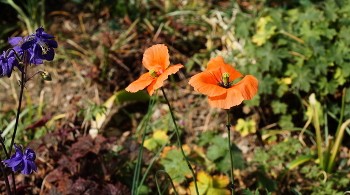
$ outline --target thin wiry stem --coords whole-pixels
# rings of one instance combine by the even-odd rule
[[[19,102],[17,110],[16,120],[14,128],[14,132],[13,133],[9,150],[9,154],[11,154],[17,129],[19,120],[20,113],[22,101],[23,93],[25,86],[26,76],[25,72],[27,71],[28,61],[28,53],[25,49],[24,53],[23,58],[24,63],[25,71],[21,73],[20,89]]]
[[[8,179],[5,169],[4,165],[2,164],[4,163],[0,163],[0,167],[2,171],[4,177],[6,189],[8,195],[11,195],[10,185]]]
[[[10,185],[8,181],[8,178],[6,173],[5,168],[1,162],[0,161],[2,172],[3,170],[4,180],[5,178],[5,183],[8,194],[9,195],[11,195],[11,191],[8,190],[8,187],[10,190]],[[1,136],[0,138],[1,139],[0,141],[5,153],[6,157],[9,159],[10,159],[10,155],[8,154],[4,143],[4,140]],[[16,190],[15,179],[14,173],[12,170],[11,173],[13,186],[13,190],[14,194],[16,194]]]
[[[161,89],[163,93],[165,99],[168,105],[171,116],[175,127],[175,131],[177,135],[177,137],[178,147],[179,147],[184,158],[192,174],[195,187],[196,191],[196,194],[199,195],[198,187],[197,184],[196,180],[196,176],[193,169],[191,165],[186,157],[186,156],[182,147],[181,141],[180,138],[179,130],[178,129],[174,115],[169,101],[167,98],[167,97],[163,88],[161,86]]]
[[[230,129],[231,125],[230,124],[230,116],[229,118],[230,111],[229,109],[225,110],[227,111],[227,122],[226,126],[228,131],[228,145],[230,156],[231,170],[230,168],[231,181],[230,186],[231,190],[231,194],[234,195],[234,175],[233,171],[234,169],[233,162],[233,158],[231,146]]]
[[[161,195],[162,194],[160,188],[158,181],[158,174],[163,173],[170,182],[171,185],[174,191],[174,194],[177,195],[178,195],[178,194],[175,187],[173,182],[169,174],[166,172],[162,170],[158,170],[156,173],[155,177],[157,188],[159,195]]]

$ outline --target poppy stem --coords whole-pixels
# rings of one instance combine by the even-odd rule
[[[231,190],[231,194],[234,195],[234,175],[233,170],[234,172],[233,159],[232,150],[231,146],[231,142],[230,127],[231,127],[230,122],[230,110],[228,109],[226,109],[227,115],[227,122],[226,126],[228,131],[228,145],[230,156],[231,170],[230,168],[231,181],[230,186]]]
[[[197,184],[196,180],[196,176],[193,169],[191,165],[186,157],[186,156],[182,147],[181,140],[180,141],[180,136],[178,128],[176,122],[171,106],[169,100],[168,100],[164,90],[162,86],[161,88],[162,92],[165,99],[168,105],[171,116],[175,127],[175,131],[177,135],[177,137],[178,147],[179,147],[184,158],[192,174],[195,188],[196,190],[196,194],[199,195],[198,187]]]

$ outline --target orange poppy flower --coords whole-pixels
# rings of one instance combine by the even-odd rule
[[[208,96],[209,104],[212,107],[216,107],[226,109],[228,109],[234,106],[241,104],[243,100],[248,100],[252,99],[254,95],[258,92],[258,80],[254,77],[250,75],[244,76],[236,70],[231,66],[225,63],[221,56],[217,56],[209,61],[207,69],[203,72],[195,75],[190,79],[189,84],[193,86],[195,90],[200,92]],[[241,77],[245,77],[243,79],[236,84],[232,84],[234,80]]]
[[[151,96],[155,90],[162,87],[163,83],[168,77],[169,75],[174,74],[181,68],[185,66],[180,64],[169,66],[170,63],[169,58],[168,48],[163,44],[158,44],[146,49],[144,54],[142,62],[145,67],[149,72],[143,74],[135,81],[130,84],[125,90],[134,93],[147,87],[148,92]]]

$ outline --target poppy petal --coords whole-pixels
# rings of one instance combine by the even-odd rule
[[[236,89],[241,92],[242,95],[245,100],[249,100],[253,98],[253,96],[257,94],[258,90],[258,78],[257,80],[254,76],[248,75],[246,75],[243,79],[231,88],[232,90],[232,88]]]
[[[148,72],[140,76],[139,79],[138,79],[130,84],[127,88],[125,88],[126,91],[134,93],[145,88],[149,85],[151,84],[154,79],[155,78],[152,78]]]
[[[190,81],[189,79],[189,84],[193,86],[195,91],[198,91],[206,95],[211,96],[218,96],[223,94],[226,93],[227,90],[226,89],[219,86],[218,87],[218,83],[221,81],[214,75],[216,73],[212,71],[204,71],[204,72],[196,74],[195,76],[191,77]]]
[[[231,88],[226,91],[228,92],[219,96],[211,97],[209,95],[208,100],[209,104],[211,107],[215,107],[225,109],[229,109],[234,106],[241,104],[244,99],[240,91],[237,90],[233,88]]]
[[[217,56],[209,61],[208,64],[207,70],[213,70],[211,71],[220,73],[219,77],[221,78],[222,77],[222,73],[229,73],[230,75],[230,81],[231,81],[238,78],[243,77],[243,75],[230,65],[226,64],[224,61],[222,56]],[[215,69],[219,69],[220,70],[215,70]]]
[[[179,64],[175,65],[173,65],[167,68],[162,74],[157,77],[155,82],[150,85],[147,89],[150,95],[152,95],[154,91],[155,90],[163,86],[163,82],[167,79],[169,75],[174,74],[179,71],[179,69],[184,67],[183,65]]]
[[[156,85],[156,80],[154,80],[147,88],[147,90],[150,96],[152,96],[154,92],[156,89],[154,87],[155,83]]]
[[[168,48],[163,44],[156,44],[158,45],[154,45],[146,50],[144,53],[142,62],[146,69],[151,70],[164,70],[168,67],[170,63],[169,58]]]

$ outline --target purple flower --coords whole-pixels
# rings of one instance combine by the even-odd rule
[[[34,162],[34,161],[36,158],[35,152],[32,149],[28,148],[26,149],[24,155],[22,152],[17,146],[15,143],[14,146],[16,150],[16,152],[10,159],[2,161],[3,163],[7,163],[8,168],[9,167],[12,167],[12,171],[15,171],[13,172],[20,170],[22,174],[31,174],[33,170],[34,171],[37,172],[37,168]]]
[[[40,27],[35,31],[37,32],[23,39],[23,43],[21,45],[21,49],[26,50],[28,50],[30,54],[30,62],[35,64],[40,60],[44,60],[52,61],[54,57],[55,53],[53,48],[57,48],[58,44],[57,43],[54,39],[55,37],[46,33],[43,32],[44,28]],[[21,40],[15,40],[14,38],[13,42],[15,43],[16,41],[18,42]]]
[[[12,38],[8,38],[8,42],[13,46],[16,46],[13,49],[17,52],[18,56],[22,56],[23,54],[23,49],[21,47],[24,41],[25,40],[21,37],[10,37]],[[31,57],[34,56],[33,48],[29,48],[28,51],[30,58],[29,63],[31,63],[37,65],[42,64],[43,62],[43,60],[41,59]],[[21,71],[23,72],[22,69]]]
[[[10,77],[14,66],[17,66],[18,68],[18,62],[16,58],[15,57],[15,53],[12,51],[11,50],[6,58],[6,52],[3,52],[2,56],[1,54],[0,57],[0,75],[3,76],[8,75],[6,76]]]

